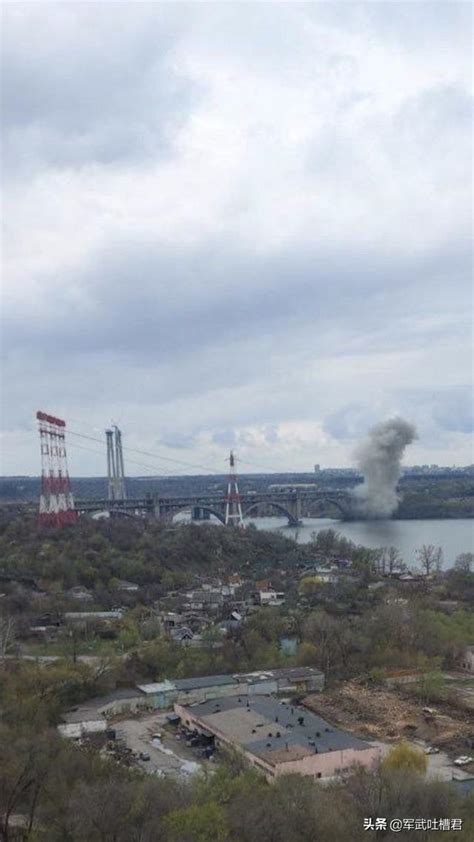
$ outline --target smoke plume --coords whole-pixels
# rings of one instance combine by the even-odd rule
[[[401,462],[405,449],[417,436],[416,427],[401,418],[393,418],[385,422],[377,424],[370,430],[367,439],[356,449],[355,456],[359,469],[364,477],[364,482],[354,490],[356,512],[370,518],[381,518],[388,517],[396,510],[399,500],[396,488],[401,472]]]

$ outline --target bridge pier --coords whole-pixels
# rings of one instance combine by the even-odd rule
[[[302,521],[301,517],[302,513],[302,501],[298,493],[293,498],[288,506],[288,525],[294,527],[301,525]]]
[[[211,516],[210,511],[199,506],[194,506],[191,510],[192,521],[209,521]]]

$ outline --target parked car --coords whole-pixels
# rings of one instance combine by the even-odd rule
[[[425,754],[429,755],[438,754],[440,750],[439,748],[431,746],[430,746],[425,749]]]
[[[150,760],[150,756],[149,753],[145,752],[140,752],[139,757],[140,760],[144,761],[148,761]]]
[[[161,740],[163,736],[164,735],[160,732],[157,732],[152,734],[152,739],[156,739]]]
[[[454,760],[454,764],[458,766],[463,766],[468,764],[474,761],[474,758],[470,756],[463,755],[458,757]]]

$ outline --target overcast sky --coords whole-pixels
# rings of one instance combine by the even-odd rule
[[[289,469],[350,465],[355,445],[372,423],[397,414],[417,424],[419,438],[407,454],[407,463],[472,463],[471,136],[471,5],[467,3],[129,3],[14,3],[3,5],[4,200],[3,474],[38,473],[39,453],[34,417],[38,408],[66,418],[69,429],[99,437],[113,419],[122,427],[126,445],[221,471],[231,445],[243,461],[240,470]],[[100,445],[68,436],[71,475],[104,474],[105,458]],[[171,464],[143,457],[142,461],[163,474]],[[129,461],[129,474],[148,472]]]

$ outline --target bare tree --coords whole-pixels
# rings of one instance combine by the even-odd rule
[[[401,572],[407,568],[397,548],[393,546],[383,548],[380,557],[379,568],[383,575],[392,575],[396,572]]]
[[[465,552],[458,555],[455,560],[454,567],[457,571],[467,573],[471,572],[474,568],[474,553],[469,552]]]
[[[4,658],[7,654],[13,643],[15,638],[15,622],[13,616],[0,616],[0,658]]]
[[[422,545],[422,547],[416,551],[416,556],[423,573],[427,576],[440,571],[443,563],[443,553],[441,547],[436,547],[430,544],[431,545]]]

